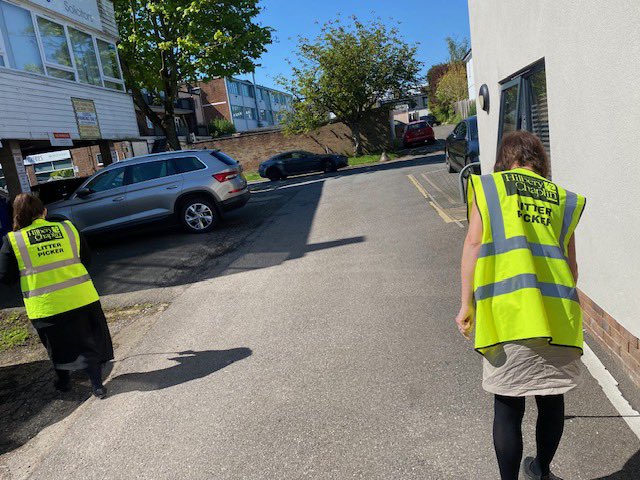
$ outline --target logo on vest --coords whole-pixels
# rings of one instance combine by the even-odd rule
[[[59,226],[43,226],[38,228],[27,231],[27,236],[30,244],[33,245],[56,240],[60,240],[64,238]]]
[[[551,182],[538,178],[518,173],[504,173],[502,176],[508,196],[517,195],[528,197],[557,205],[559,205],[559,198],[557,186]]]

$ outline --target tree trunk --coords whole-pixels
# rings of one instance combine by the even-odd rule
[[[352,138],[354,145],[354,151],[356,157],[362,156],[363,152],[361,137],[360,130],[360,126],[357,122],[355,125],[351,126],[352,134]]]
[[[177,151],[181,150],[181,144],[180,144],[174,118],[174,115],[169,116],[167,113],[163,118],[163,125],[162,127],[165,133],[167,140],[168,145],[173,151]]]

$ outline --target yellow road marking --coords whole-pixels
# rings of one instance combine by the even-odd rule
[[[432,186],[446,197],[452,204],[455,204],[459,202],[457,202],[447,193],[440,188],[432,181],[431,181],[425,173],[421,173],[422,177]]]
[[[462,224],[457,220],[449,216],[433,197],[413,175],[409,174],[407,176],[417,189],[429,202],[429,203],[439,215],[446,223],[456,223],[459,227],[464,228]]]

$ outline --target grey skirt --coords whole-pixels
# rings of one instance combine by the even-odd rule
[[[582,353],[578,348],[552,345],[544,338],[538,338],[504,343],[493,347],[486,352],[483,361],[483,388],[488,392],[499,395],[517,397],[535,395],[554,395],[563,394],[582,384],[583,365],[580,359]]]

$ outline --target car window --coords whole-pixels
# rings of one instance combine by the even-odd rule
[[[177,173],[185,173],[198,170],[205,169],[206,167],[203,162],[198,159],[194,157],[182,157],[180,158],[175,158],[169,160]]]
[[[419,123],[411,124],[408,126],[408,130],[418,130],[426,127],[426,123],[425,122],[421,122]]]
[[[95,192],[100,192],[120,187],[124,185],[124,168],[116,168],[118,169],[109,170],[102,173],[91,180],[85,187],[90,189]]]
[[[477,122],[474,120],[470,120],[469,123],[470,132],[470,136],[472,140],[477,140],[478,138]]]
[[[293,157],[291,158],[304,158],[309,156],[311,155],[307,152],[301,151],[296,151],[298,152],[293,152],[291,156]]]
[[[214,151],[210,154],[222,162],[229,166],[235,167],[238,163],[237,161],[228,155],[221,151]]]
[[[462,138],[466,136],[466,130],[467,132],[466,123],[462,122],[457,125],[455,129],[455,133],[456,137]]]
[[[129,183],[133,184],[151,180],[175,174],[172,164],[167,160],[162,160],[158,161],[154,161],[130,166],[130,178]]]

